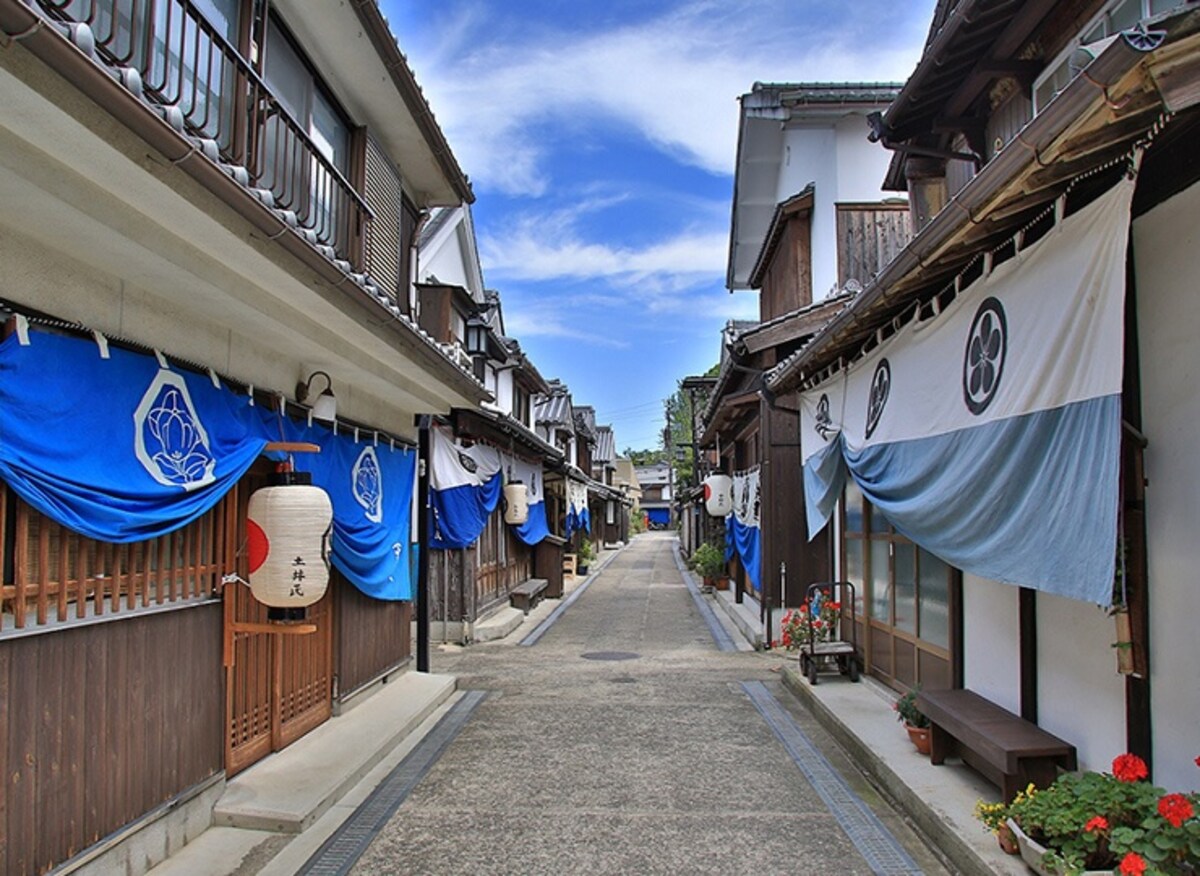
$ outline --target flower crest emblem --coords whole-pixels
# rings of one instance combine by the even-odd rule
[[[993,400],[999,388],[1003,373],[1008,345],[1008,329],[1005,311],[1001,303],[995,297],[990,297],[982,302],[974,318],[968,336],[963,368],[963,386],[965,403],[972,414],[981,415]]]
[[[166,369],[160,369],[144,394],[134,414],[135,455],[150,476],[161,485],[178,487],[189,491],[213,482],[216,461],[211,449],[207,432],[197,414],[183,376]]]
[[[382,502],[383,496],[382,476],[378,458],[373,447],[366,447],[359,455],[352,469],[352,492],[356,501],[364,508],[364,516],[369,520],[376,523],[382,522],[383,516]]]

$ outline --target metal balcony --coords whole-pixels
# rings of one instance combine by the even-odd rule
[[[349,272],[362,270],[362,244],[371,215],[367,204],[301,124],[286,109],[251,65],[201,13],[192,0],[30,0],[82,51],[100,63],[130,91],[156,110],[168,124],[190,139],[198,151],[214,162],[330,259]]]

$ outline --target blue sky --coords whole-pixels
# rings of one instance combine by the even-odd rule
[[[619,449],[657,446],[663,424],[662,403],[685,375],[703,372],[719,359],[719,330],[730,318],[755,318],[757,295],[724,290],[739,97],[757,81],[902,81],[914,68],[931,19],[934,0],[757,0],[381,0],[382,7],[478,197],[474,209],[485,282],[502,293],[507,333],[517,337],[543,374],[568,383],[576,404],[592,404],[601,423],[613,423]]]

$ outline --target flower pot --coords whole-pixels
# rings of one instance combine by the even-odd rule
[[[726,591],[729,589],[730,583],[730,579],[726,576],[718,576],[713,579],[714,586],[717,590]]]
[[[923,755],[930,754],[931,741],[929,728],[919,728],[906,723],[905,728],[911,740],[919,753]]]
[[[1020,853],[1020,847],[1016,837],[1007,823],[1001,825],[996,832],[997,841],[1001,849],[1007,854],[1012,855],[1016,855]]]
[[[1047,849],[1025,834],[1014,820],[1010,819],[1005,823],[1016,839],[1021,857],[1025,864],[1032,870],[1042,876],[1062,876],[1059,870],[1041,863]],[[1084,870],[1081,876],[1111,876],[1113,870]]]

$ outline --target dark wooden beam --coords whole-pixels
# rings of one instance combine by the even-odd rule
[[[1045,66],[1041,61],[1029,60],[1001,60],[993,58],[982,60],[975,68],[978,73],[988,76],[993,79],[1010,77],[1025,85],[1030,85]]]
[[[1039,2],[1030,2],[1023,4],[1000,35],[992,44],[989,56],[992,63],[1011,58],[1023,45],[1046,16],[1054,8],[1055,3]],[[945,111],[947,115],[961,115],[972,105],[986,86],[990,84],[990,80],[981,75],[969,77],[965,85],[946,106]]]
[[[1021,717],[1034,723],[1038,721],[1037,645],[1036,591],[1022,586],[1019,590],[1019,692]]]
[[[965,133],[982,132],[986,126],[986,119],[978,116],[941,116],[934,119],[932,129],[936,133]]]

